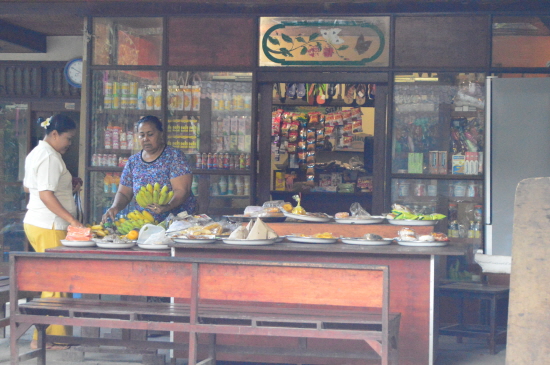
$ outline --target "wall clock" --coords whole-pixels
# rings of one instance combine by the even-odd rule
[[[64,75],[68,83],[74,87],[80,88],[82,87],[83,73],[83,62],[82,58],[74,58],[76,59],[69,60],[66,65],[64,69]]]

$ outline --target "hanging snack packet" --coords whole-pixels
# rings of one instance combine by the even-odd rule
[[[278,109],[278,110],[273,112],[272,115],[272,136],[278,135],[280,133],[281,125],[281,118],[283,111],[282,109]]]
[[[342,114],[341,112],[335,112],[333,113],[334,117],[334,125],[343,125],[344,123],[343,119]]]

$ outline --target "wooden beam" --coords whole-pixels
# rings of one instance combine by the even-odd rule
[[[0,40],[16,45],[28,50],[29,53],[46,53],[47,49],[46,40],[46,35],[38,32],[5,22],[0,20]]]

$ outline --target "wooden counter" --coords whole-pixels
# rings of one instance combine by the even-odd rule
[[[440,247],[417,247],[401,246],[395,243],[385,246],[361,246],[338,243],[334,244],[299,244],[285,241],[266,246],[237,246],[220,243],[208,244],[173,244],[173,255],[180,257],[226,258],[302,262],[327,262],[390,265],[390,310],[402,313],[399,348],[401,365],[433,365],[437,348],[437,309],[435,291],[439,280],[440,260],[446,256],[460,256],[466,254],[466,247],[451,245]],[[329,232],[336,236],[357,237],[369,233],[379,234],[385,237],[395,237],[398,230],[404,227],[389,225],[352,225],[308,223],[268,223],[280,236],[293,233],[306,234]],[[326,340],[309,340],[305,343],[297,339],[236,338],[235,336],[218,336],[218,343],[234,344],[241,341],[263,347],[286,346],[293,346],[298,349],[304,346],[311,350],[318,348],[333,348],[336,353],[351,348],[364,348],[366,344]],[[218,354],[218,360],[289,363],[332,364],[336,362],[323,359],[259,355],[223,352]],[[410,227],[420,234],[430,233],[433,227]],[[360,359],[353,361],[346,360],[346,364],[366,364]],[[176,357],[185,356],[176,352]],[[180,337],[185,342],[187,337]]]
[[[67,253],[90,254],[100,254],[123,255],[153,256],[170,256],[170,250],[150,250],[142,249],[136,246],[132,248],[128,249],[107,249],[96,247],[73,247],[59,246],[54,248],[46,249],[46,252],[55,253]]]

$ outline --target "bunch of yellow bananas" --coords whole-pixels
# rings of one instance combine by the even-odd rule
[[[141,211],[135,210],[127,214],[127,219],[123,218],[120,218],[116,221],[114,223],[117,228],[117,230],[120,234],[125,235],[129,232],[134,229],[140,229],[144,225],[148,223],[157,224],[153,217],[150,213],[146,211]]]
[[[174,192],[172,191],[168,191],[168,187],[169,186],[165,185],[161,188],[158,182],[153,185],[149,184],[145,186],[141,186],[139,191],[136,196],[136,201],[140,206],[144,208],[151,204],[155,204],[162,205],[166,204],[172,199]]]
[[[97,225],[94,225],[90,226],[92,234],[93,234],[98,237],[105,237],[105,236],[110,234],[110,232],[101,224]]]

